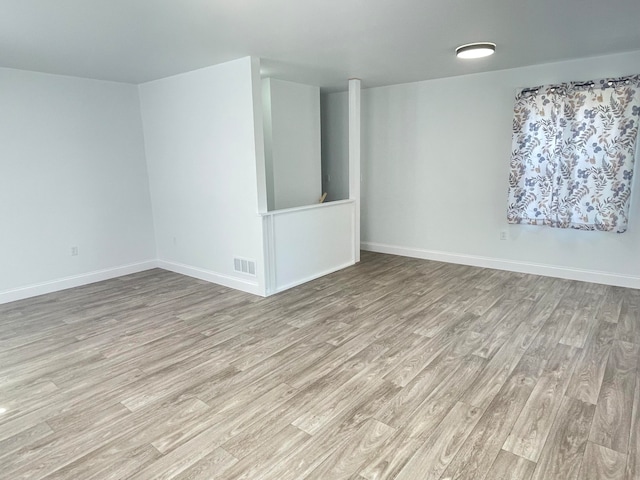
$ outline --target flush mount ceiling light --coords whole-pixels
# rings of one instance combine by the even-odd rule
[[[460,46],[456,49],[456,57],[464,59],[471,59],[484,57],[492,55],[495,51],[496,47],[496,44],[488,42],[481,42],[479,43],[473,43]]]

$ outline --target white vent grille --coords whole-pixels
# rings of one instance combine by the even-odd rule
[[[234,258],[234,270],[237,272],[246,274],[254,276],[256,275],[256,265],[254,260],[250,260],[242,258]]]

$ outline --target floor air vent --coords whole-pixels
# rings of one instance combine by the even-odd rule
[[[234,271],[254,276],[256,275],[256,268],[255,261],[241,258],[234,258]]]

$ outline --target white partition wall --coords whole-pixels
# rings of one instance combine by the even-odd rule
[[[355,226],[355,201],[345,200],[311,206],[268,212],[263,215],[265,238],[265,257],[269,274],[267,280],[267,294],[273,294],[354,264],[356,255],[354,238]]]
[[[292,208],[261,211],[263,222],[263,238],[265,266],[265,294],[270,295],[276,293],[355,264],[360,258],[360,215],[359,211],[360,193],[360,80],[349,80],[349,199],[338,201]],[[273,134],[271,121],[273,113],[273,99],[265,102],[263,97],[262,107],[272,110],[270,114],[265,115],[265,133],[267,137]],[[276,153],[270,151],[273,145],[266,140],[266,177],[273,173],[269,169],[269,155]],[[266,87],[263,80],[262,95],[272,95],[274,90]],[[319,174],[321,162],[317,157],[317,166]]]

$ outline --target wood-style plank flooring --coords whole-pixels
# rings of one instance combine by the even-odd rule
[[[640,480],[640,291],[364,252],[361,264],[266,299],[260,298],[165,271],[155,270],[0,306],[0,408],[7,409],[0,416],[0,479],[268,479],[573,480]]]

